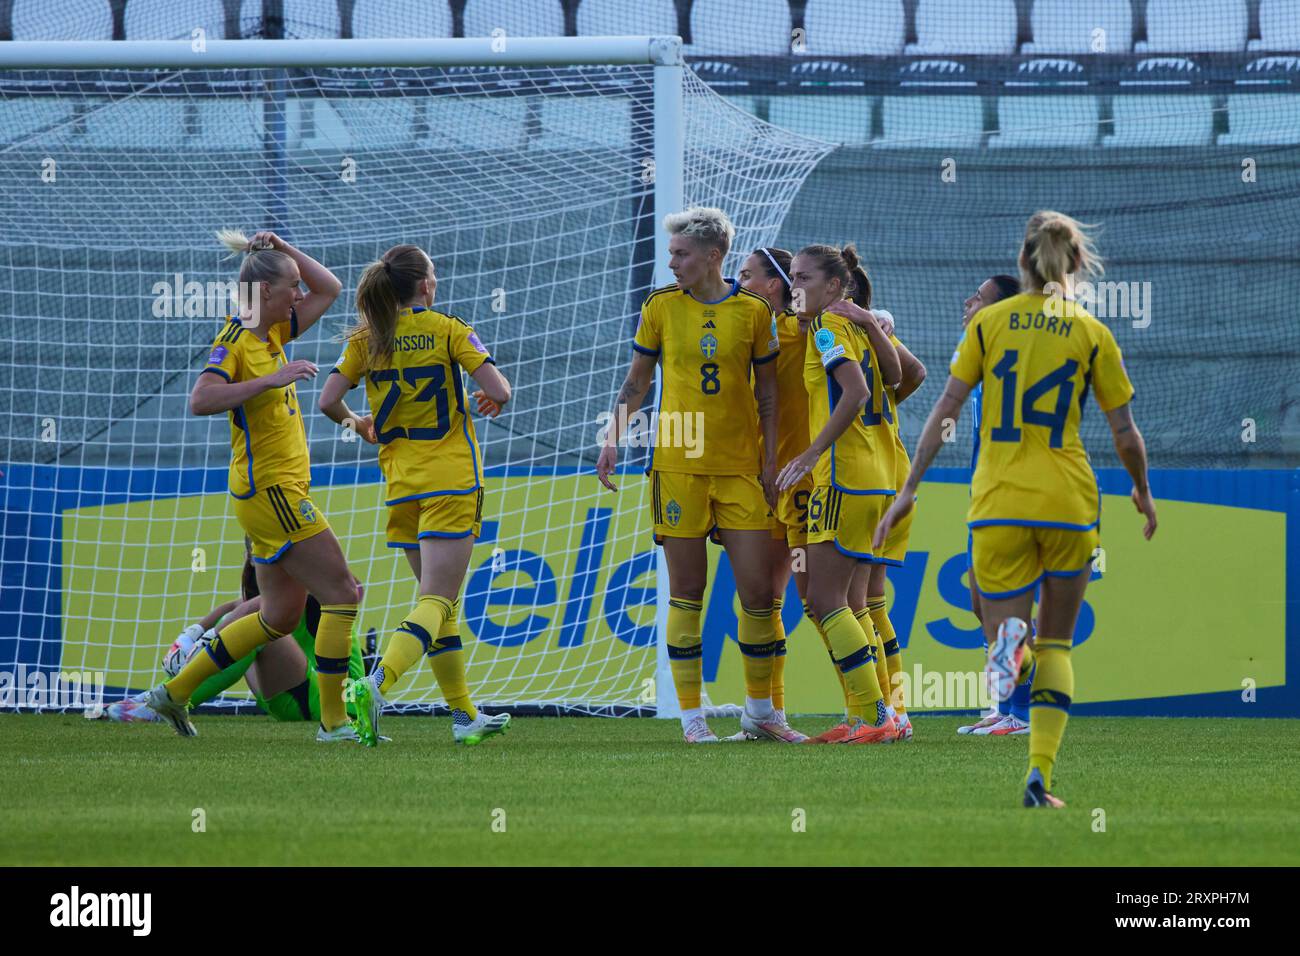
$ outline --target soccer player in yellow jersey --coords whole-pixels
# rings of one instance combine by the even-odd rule
[[[631,367],[618,395],[606,441],[597,461],[597,477],[612,492],[621,422],[638,409],[653,381],[656,363],[664,369],[655,442],[650,465],[654,534],[663,545],[669,574],[668,651],[682,716],[683,735],[688,743],[717,743],[702,711],[702,601],[707,581],[706,539],[715,530],[731,562],[742,609],[738,632],[746,680],[746,703],[741,728],[760,737],[783,735],[771,699],[771,674],[776,641],[772,587],[768,559],[777,441],[775,360],[777,352],[769,303],[721,274],[735,229],[722,210],[696,207],[666,217],[671,269],[678,282],[652,292],[643,303]],[[760,460],[758,438],[761,422],[765,460]]]
[[[902,650],[888,614],[888,601],[886,593],[887,566],[902,567],[910,537],[911,521],[903,521],[893,532],[883,548],[875,550],[870,561],[859,564],[850,586],[849,604],[868,637],[874,636],[877,675],[885,695],[887,708],[898,724],[898,740],[912,740],[914,731],[906,711],[906,702],[899,676],[903,669]],[[892,414],[881,416],[893,436],[896,487],[901,487],[911,465],[900,435],[901,421],[897,407],[918,389],[926,377],[925,365],[904,346],[893,332],[893,316],[883,310],[871,310],[871,283],[864,273],[855,279],[854,297],[831,304],[826,311],[845,317],[869,333],[874,326],[886,335],[898,354],[901,378],[897,387],[887,389],[893,400]],[[890,407],[882,398],[882,409]]]
[[[777,374],[778,428],[776,467],[780,468],[809,444],[807,395],[803,383],[804,334],[791,307],[789,271],[793,256],[788,250],[763,246],[749,255],[738,275],[742,288],[764,297],[771,309],[779,349],[776,365]],[[776,643],[772,674],[772,700],[779,725],[788,728],[785,709],[784,668],[787,653],[785,629],[781,616],[784,598],[793,572],[798,596],[806,606],[806,563],[794,559],[806,549],[805,527],[808,501],[813,486],[809,477],[794,487],[778,494],[768,556],[772,584]],[[735,737],[725,739],[759,739],[743,730]],[[801,738],[805,736],[790,729],[781,739]]]
[[[240,270],[241,309],[220,330],[190,395],[190,411],[198,416],[229,412],[232,450],[229,485],[236,517],[250,541],[262,603],[260,610],[222,627],[203,653],[195,656],[172,680],[150,691],[146,703],[185,737],[197,733],[188,718],[187,701],[201,683],[268,641],[278,640],[298,626],[309,591],[320,602],[322,614],[315,641],[321,720],[316,740],[326,742],[358,739],[347,718],[343,693],[351,650],[351,633],[360,597],[358,584],[324,515],[310,499],[308,447],[294,383],[314,377],[318,368],[305,360],[287,361],[284,344],[312,327],[338,296],[342,284],[329,270],[273,233],[260,231],[251,240],[236,230],[222,230],[217,237],[235,254],[245,253]],[[301,281],[310,291],[304,296],[298,288]]]
[[[1064,807],[1051,791],[1052,773],[1075,690],[1070,648],[1098,537],[1101,495],[1078,429],[1083,405],[1090,389],[1108,419],[1118,454],[1133,481],[1132,500],[1145,519],[1144,534],[1148,540],[1156,530],[1156,511],[1149,486],[1145,447],[1130,410],[1133,391],[1112,332],[1073,301],[1074,275],[1099,273],[1101,265],[1086,229],[1065,214],[1045,210],[1029,218],[1019,258],[1022,293],[980,310],[967,326],[953,356],[948,383],[924,427],[908,480],[875,532],[874,542],[882,542],[909,511],[923,475],[939,448],[945,420],[956,420],[973,386],[983,385],[984,401],[979,458],[973,478],[968,522],[972,536],[972,568],[981,596],[982,624],[991,647],[986,673],[1003,701],[1037,658],[1030,698],[1029,768],[1023,782],[1025,807]],[[1027,650],[1027,625],[1035,585],[1042,584],[1032,656]]]
[[[386,480],[387,544],[403,551],[419,584],[419,601],[392,634],[376,672],[354,686],[361,739],[366,746],[377,746],[379,718],[386,695],[405,672],[426,655],[452,714],[453,740],[470,745],[507,730],[509,714],[490,716],[478,712],[471,699],[456,622],[460,592],[475,540],[480,532],[483,498],[482,457],[467,406],[462,373],[467,372],[482,389],[474,394],[480,412],[495,417],[511,396],[510,386],[473,329],[463,319],[432,310],[437,281],[432,261],[419,247],[398,244],[365,269],[358,286],[357,307],[361,317],[319,397],[319,407],[328,417],[379,445],[379,461]],[[364,381],[371,414],[363,418],[352,412],[345,400],[347,391]]]
[[[869,535],[895,486],[897,448],[889,426],[895,416],[891,390],[900,383],[901,370],[897,351],[875,322],[863,328],[827,309],[868,281],[853,249],[814,244],[801,250],[792,263],[793,295],[801,318],[808,317],[804,372],[809,408],[810,446],[782,468],[777,488],[790,489],[811,473],[814,485],[808,508],[808,596],[821,633],[846,684],[849,697],[847,722],[819,738],[817,742],[888,743],[897,739],[898,725],[890,714],[876,666],[878,655],[874,638],[850,606],[849,593],[859,563],[873,560]]]

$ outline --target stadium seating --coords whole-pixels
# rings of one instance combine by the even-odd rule
[[[902,0],[809,0],[805,10],[805,30],[806,52],[810,55],[897,55],[903,52],[906,36],[905,14]]]
[[[579,36],[618,35],[677,35],[679,31],[676,7],[673,0],[582,0],[577,10],[576,29]]]
[[[451,37],[453,33],[453,20],[450,6],[440,0],[415,5],[406,0],[354,0],[352,20],[352,36],[359,38]]]
[[[901,97],[884,96],[882,106],[883,140],[875,143],[876,147],[908,149],[929,148],[976,148],[980,146],[984,127],[983,101],[980,96],[925,95]]]
[[[541,131],[531,144],[533,148],[552,150],[605,148],[613,150],[626,149],[631,135],[631,108],[629,103],[609,100],[581,103],[571,100],[554,100],[541,103]],[[594,110],[598,115],[598,119],[592,116]]]
[[[223,38],[225,31],[225,12],[221,0],[191,0],[181,5],[172,0],[129,0],[125,8],[124,31],[126,39],[168,39],[189,38],[196,27],[202,28],[209,39]]]
[[[284,38],[298,39],[336,38],[341,35],[340,14],[337,0],[283,0]],[[261,24],[262,0],[242,0],[240,11],[241,33],[246,34]]]
[[[522,5],[514,0],[467,0],[464,11],[464,37],[488,37],[494,29],[504,29],[506,36],[565,36],[564,12],[560,0],[538,0]]]
[[[12,31],[14,40],[111,40],[113,36],[112,11],[108,0],[69,0],[59,5],[46,0],[12,0]]]
[[[1036,146],[1085,148],[1095,145],[1098,135],[1099,111],[1098,98],[1090,95],[1032,95],[1001,97],[998,102],[999,133],[989,138],[990,148],[1030,147]]]
[[[907,46],[905,52],[909,54],[988,54],[1009,55],[1016,52],[1018,27],[1015,0],[995,0],[974,4],[960,0],[919,0],[916,10],[916,34],[919,42]]]
[[[0,147],[24,141],[27,137],[45,130],[55,130],[73,121],[73,106],[70,100],[47,98],[29,98],[25,99],[0,99]]]
[[[685,49],[689,56],[735,56],[754,55],[777,56],[789,54],[791,47],[791,24],[790,9],[786,0],[749,0],[744,7],[744,30],[738,29],[737,6],[726,0],[695,0],[692,6],[690,19],[692,43]]]
[[[1146,11],[1147,40],[1136,43],[1133,50],[1138,53],[1184,53],[1245,51],[1249,19],[1246,0],[1148,0]]]
[[[770,99],[769,121],[775,125],[812,138],[853,145],[865,144],[872,139],[872,113],[879,96],[855,95],[807,95],[775,96]]]
[[[1025,54],[1068,54],[1083,55],[1096,53],[1128,54],[1132,49],[1133,17],[1129,0],[1034,0],[1031,15],[1032,40],[1022,45],[1021,52]],[[1103,31],[1100,37],[1105,47],[1099,51],[1094,49],[1097,29]]]
[[[187,144],[185,113],[185,104],[175,99],[149,98],[136,98],[131,100],[111,104],[105,103],[91,108],[84,116],[84,144],[91,147],[143,150],[162,147],[178,147]]]
[[[1259,94],[1235,94],[1227,96],[1227,113],[1229,132],[1219,136],[1218,146],[1272,145],[1300,145],[1300,95],[1292,93],[1263,93]]]
[[[205,98],[196,102],[197,118],[197,128],[193,136],[188,141],[189,145],[217,149],[237,149],[258,150],[262,149],[263,125],[262,109],[259,104],[250,100],[224,97],[220,98]]]
[[[1113,124],[1111,134],[1102,138],[1101,145],[1109,147],[1130,147],[1207,146],[1213,144],[1213,97],[1200,95],[1117,95],[1113,97]]]
[[[1300,0],[1260,0],[1259,13],[1260,39],[1248,42],[1248,49],[1252,50],[1293,52],[1300,51]]]

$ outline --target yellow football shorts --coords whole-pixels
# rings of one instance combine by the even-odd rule
[[[308,539],[331,528],[328,521],[310,499],[308,482],[290,481],[260,489],[249,498],[233,498],[235,515],[244,532],[251,541],[253,560],[258,563],[272,563],[281,557],[293,543]]]
[[[977,588],[982,596],[992,599],[1006,599],[1033,588],[1044,576],[1071,577],[1089,568],[1100,539],[1097,527],[1084,531],[1047,527],[1034,527],[1014,525],[986,525],[971,529],[971,568]]]
[[[708,536],[713,530],[770,530],[774,522],[757,476],[694,475],[654,471],[651,475],[652,506],[655,540],[659,541],[665,537],[695,538]]]
[[[482,487],[466,494],[432,496],[405,501],[389,506],[386,537],[389,548],[418,549],[420,538],[461,538],[480,535],[483,498]]]
[[[792,488],[779,492],[772,530],[772,538],[779,540],[784,539],[790,548],[803,547],[807,542],[807,522],[809,503],[813,487],[810,477],[806,477]]]
[[[895,499],[893,495],[871,494],[849,494],[830,486],[817,486],[810,497],[808,511],[807,540],[809,544],[833,541],[840,552],[863,561],[901,565],[906,554],[915,507],[892,531],[879,555],[872,551],[872,539],[879,522]]]

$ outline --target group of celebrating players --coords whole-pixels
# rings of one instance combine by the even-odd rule
[[[1040,211],[1029,220],[1019,256],[1020,280],[1003,275],[986,280],[966,303],[966,323],[944,391],[931,412],[911,461],[900,438],[898,407],[922,384],[927,370],[894,334],[892,315],[872,308],[872,284],[853,246],[754,250],[735,279],[722,276],[735,228],[719,209],[697,207],[665,217],[674,284],[652,291],[643,304],[631,360],[596,467],[598,480],[614,492],[621,422],[642,405],[660,366],[659,423],[693,415],[704,436],[701,449],[656,440],[648,467],[655,539],[664,547],[669,579],[668,653],[687,743],[717,743],[702,710],[702,603],[707,583],[707,539],[718,541],[727,552],[741,606],[738,634],[747,694],[738,739],[767,739],[790,743],[879,744],[913,738],[899,681],[903,655],[888,616],[885,571],[905,558],[918,485],[966,399],[974,393],[977,423],[968,535],[972,597],[986,637],[989,686],[1013,711],[962,730],[1029,734],[1025,806],[1064,806],[1051,792],[1051,777],[1075,688],[1069,648],[1098,538],[1101,496],[1078,430],[1088,390],[1106,414],[1149,539],[1156,526],[1143,442],[1130,413],[1132,389],[1111,331],[1071,300],[1073,276],[1101,268],[1087,230],[1064,214]],[[332,272],[273,233],[221,232],[218,238],[242,259],[239,280],[252,293],[221,329],[189,398],[192,413],[230,415],[232,450],[229,483],[235,514],[247,537],[256,595],[184,638],[173,655],[172,677],[135,703],[191,737],[189,706],[202,687],[229,686],[260,652],[297,628],[306,651],[305,609],[315,606],[311,668],[292,668],[297,712],[319,719],[317,741],[377,744],[385,695],[426,656],[453,717],[453,739],[470,745],[506,730],[510,717],[478,713],[469,692],[457,623],[460,591],[483,515],[483,466],[461,372],[474,378],[477,411],[494,418],[510,398],[510,387],[468,322],[432,309],[437,281],[432,260],[416,246],[397,245],[367,267],[357,285],[357,321],[319,396],[319,410],[377,448],[386,484],[387,544],[402,550],[418,583],[418,601],[395,628],[372,675],[359,676],[352,630],[363,591],[327,521],[310,497],[308,448],[295,385],[319,372],[312,362],[286,359],[285,345],[318,322],[343,288]],[[806,615],[821,636],[844,691],[845,720],[812,738],[790,727],[785,711],[782,601],[792,574]],[[371,415],[352,412],[345,395],[364,381]],[[1036,633],[1027,623],[1037,595]],[[314,667],[316,694],[305,690]]]
[[[905,558],[918,484],[974,388],[990,410],[975,427],[978,453],[972,479],[968,545],[972,592],[988,648],[985,672],[997,699],[1009,702],[1023,686],[1029,717],[993,715],[963,731],[1029,732],[1029,768],[1024,781],[1024,806],[1060,807],[1050,782],[1075,687],[1069,651],[1099,534],[1100,492],[1078,432],[1082,406],[1090,388],[1107,416],[1149,539],[1156,527],[1143,442],[1131,418],[1131,386],[1112,333],[1071,298],[1075,274],[1094,274],[1102,268],[1087,230],[1068,216],[1046,210],[1029,219],[1019,257],[1020,280],[1002,275],[986,280],[967,302],[966,323],[945,388],[924,426],[913,462],[899,439],[899,405],[922,384],[926,369],[893,333],[893,316],[871,309],[872,284],[854,248],[812,244],[796,253],[765,247],[753,251],[734,280],[721,273],[735,230],[721,209],[693,208],[665,219],[674,284],[652,292],[643,305],[631,366],[616,401],[610,432],[597,464],[598,478],[613,491],[621,407],[638,409],[661,366],[660,423],[693,414],[703,425],[702,453],[657,443],[649,465],[655,536],[664,547],[669,579],[667,649],[687,743],[717,743],[702,706],[702,601],[707,582],[706,538],[713,536],[727,552],[741,606],[738,637],[747,691],[739,739],[763,738],[791,743],[880,744],[913,738],[899,682],[901,651],[887,612],[886,569]],[[845,721],[811,739],[790,726],[785,715],[782,598],[793,570],[805,613],[822,638],[844,689]],[[1037,591],[1039,609],[1035,635],[1027,624]]]

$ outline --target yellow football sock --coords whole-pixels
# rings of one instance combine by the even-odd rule
[[[751,609],[743,607],[739,622],[739,645],[742,655],[747,697],[758,700],[771,699],[773,661],[776,642],[772,619],[773,608]]]
[[[867,638],[872,644],[875,660],[874,664],[878,683],[881,688],[886,704],[892,705],[889,674],[885,662],[883,643],[880,635],[876,630],[869,607],[853,613]]]
[[[1069,708],[1074,692],[1074,678],[1070,650],[1072,642],[1068,639],[1045,638],[1040,636],[1037,640],[1037,667],[1030,696],[1029,771],[1037,769],[1041,772],[1045,787],[1050,790],[1054,765],[1068,719]]]
[[[678,598],[670,598],[667,620],[667,649],[679,707],[684,711],[701,708],[702,672],[701,602]]]
[[[903,669],[903,659],[897,637],[888,615],[888,604],[886,595],[868,597],[867,607],[881,640],[887,673],[887,685],[890,689],[890,702],[900,715],[906,715],[905,698],[900,677]]]
[[[773,605],[773,627],[776,637],[775,651],[772,662],[771,685],[771,697],[774,709],[784,710],[785,704],[784,672],[787,652],[786,641],[787,637],[781,615],[783,604],[783,598],[776,598]]]
[[[206,652],[196,654],[178,675],[164,685],[171,699],[178,703],[187,701],[202,682],[230,666],[267,642],[280,638],[284,634],[268,626],[260,611],[240,618],[220,630],[216,638],[207,645]]]
[[[436,595],[422,595],[414,608],[393,632],[375,674],[381,695],[386,694],[396,681],[427,652],[432,648],[435,635],[440,633],[443,623],[453,612],[452,600]]]
[[[319,691],[320,723],[327,730],[333,730],[347,722],[344,688],[351,652],[352,633],[357,613],[357,604],[322,605],[315,642],[316,676]]]
[[[460,601],[453,602],[450,615],[444,620],[437,637],[426,656],[450,711],[463,711],[471,721],[477,719],[478,713],[472,701],[467,682],[462,642],[459,632],[458,615]]]
[[[861,718],[868,723],[875,723],[879,716],[883,699],[874,664],[874,647],[849,608],[845,606],[834,610],[822,618],[821,625],[836,660],[838,668],[844,675],[849,694],[848,716]]]
[[[843,674],[836,663],[834,653],[830,645],[829,641],[821,627],[821,623],[814,614],[808,601],[804,600],[803,604],[805,615],[812,623],[822,640],[832,664],[833,670],[841,686],[844,702],[846,717],[850,703],[848,687]]]

